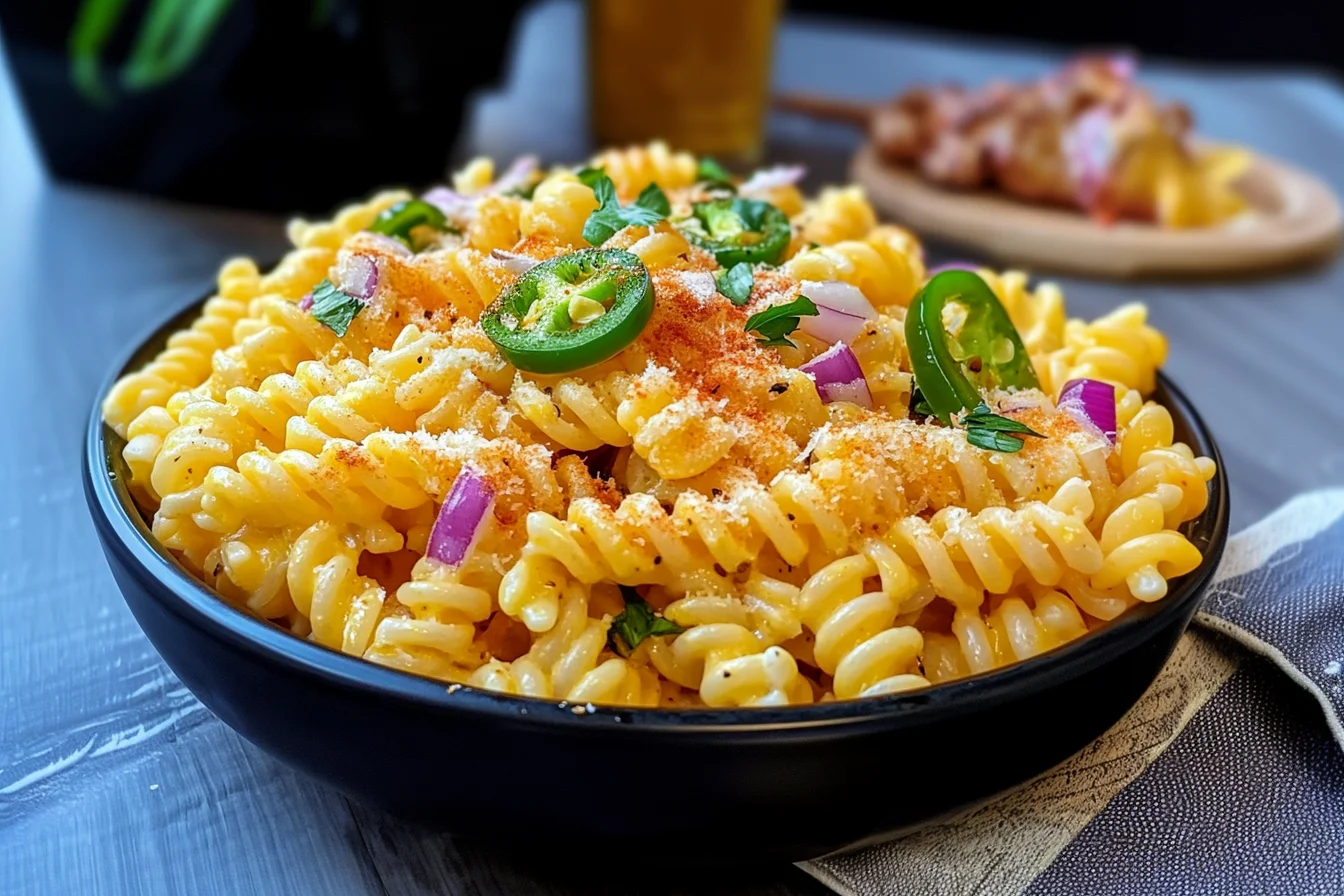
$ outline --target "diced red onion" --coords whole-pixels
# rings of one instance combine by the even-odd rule
[[[375,233],[370,231],[361,235],[364,240],[375,244],[388,254],[404,258],[412,256],[414,252],[410,247],[401,241],[385,234]]]
[[[763,192],[778,188],[792,186],[801,181],[806,174],[806,168],[800,165],[784,166],[783,165],[757,171],[738,187],[738,193],[745,195]]]
[[[969,261],[951,261],[934,267],[927,271],[927,276],[931,278],[936,275],[947,271],[958,270],[973,272],[973,273],[980,269],[982,265]]]
[[[341,290],[354,297],[367,300],[373,295],[377,288],[379,280],[379,270],[373,257],[358,253],[348,255],[341,261],[338,270],[339,285]]]
[[[806,333],[829,343],[838,343],[846,340],[851,341],[862,332],[866,322],[876,317],[876,311],[861,291],[851,284],[836,280],[822,281],[802,281],[801,286],[801,295],[806,296],[817,306],[819,314],[815,316],[804,316],[800,318],[800,328]]]
[[[494,491],[479,472],[464,465],[443,503],[429,537],[426,555],[443,563],[456,566],[464,561],[476,544],[484,528],[484,523],[492,512],[495,499]]]
[[[538,259],[525,255],[494,248],[490,254],[492,259],[498,262],[510,272],[521,275],[527,272],[540,263]]]
[[[1115,390],[1112,385],[1094,379],[1076,379],[1067,382],[1061,391],[1057,407],[1083,424],[1097,429],[1114,445],[1117,438],[1117,424]]]
[[[873,406],[870,390],[857,359],[851,350],[842,342],[838,342],[828,350],[799,368],[815,381],[819,395],[824,402],[847,401],[868,409]]]
[[[525,155],[517,158],[494,183],[483,189],[480,193],[489,193],[506,192],[526,184],[540,165],[537,157],[533,155]]]
[[[446,186],[436,186],[422,194],[421,198],[440,209],[447,217],[457,222],[469,222],[475,217],[475,201],[483,196],[503,192],[522,186],[528,182],[539,166],[537,156],[525,155],[516,159],[496,181],[473,193],[464,195]]]
[[[313,297],[311,293],[306,294],[299,300],[298,305],[299,310],[306,312],[310,310],[314,303]]]
[[[445,186],[437,186],[424,193],[421,199],[437,207],[450,219],[458,221],[470,220],[475,214],[475,204],[473,200]]]

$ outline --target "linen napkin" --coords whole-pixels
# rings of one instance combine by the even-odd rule
[[[802,869],[845,896],[1012,894],[1086,894],[1344,893],[1344,514],[1344,489],[1300,495],[1259,523],[1232,537],[1203,607],[1162,673],[1131,711],[1106,734],[1064,763],[1003,796],[887,844],[801,864]]]

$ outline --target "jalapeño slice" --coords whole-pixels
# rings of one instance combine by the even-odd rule
[[[951,425],[953,416],[974,409],[983,402],[982,391],[995,388],[1039,388],[1039,382],[1024,345],[1006,311],[987,284],[973,272],[953,269],[934,276],[911,303],[904,326],[913,375],[923,397],[939,421]],[[964,321],[955,337],[947,331],[943,314],[949,304],[960,305],[965,311]]]
[[[699,225],[685,228],[685,235],[699,247],[712,253],[720,266],[728,268],[740,263],[762,263],[774,265],[780,261],[790,241],[792,233],[788,217],[771,203],[740,197],[698,202],[692,206],[693,218]]]
[[[621,249],[588,249],[544,261],[517,279],[483,313],[479,325],[508,361],[521,370],[544,374],[557,374],[575,371],[610,359],[637,338],[651,317],[654,299],[649,273],[636,255]]]

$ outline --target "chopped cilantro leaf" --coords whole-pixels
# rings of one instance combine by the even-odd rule
[[[716,187],[724,187],[735,191],[732,175],[713,158],[706,156],[699,161],[696,175],[697,181]]]
[[[993,413],[989,407],[983,402],[974,409],[963,416],[962,423],[966,430],[967,442],[980,448],[1008,453],[1014,453],[1022,449],[1025,443],[1021,436],[1029,436],[1043,438],[1044,436],[1018,421]]]
[[[602,244],[618,231],[628,226],[651,226],[667,218],[671,211],[669,201],[661,189],[653,182],[647,185],[632,205],[621,207],[613,182],[602,168],[586,168],[577,173],[579,180],[594,191],[599,207],[591,213],[584,226],[582,234],[585,240],[595,246]]]
[[[754,275],[751,265],[745,262],[741,262],[725,270],[720,272],[715,276],[718,291],[726,297],[735,305],[739,306],[744,305],[749,301],[754,282]]]
[[[792,342],[786,337],[798,328],[801,316],[815,316],[819,314],[817,307],[808,297],[800,295],[797,299],[789,303],[773,306],[750,316],[746,322],[745,329],[749,332],[754,331],[759,334],[757,341],[761,346],[793,346]]]
[[[683,633],[684,629],[671,621],[657,615],[632,586],[619,586],[626,606],[624,610],[613,619],[609,631],[609,641],[613,650],[621,656],[629,656],[645,638]]]
[[[353,320],[363,309],[366,303],[360,299],[337,288],[328,280],[324,279],[312,289],[312,303],[310,310],[311,315],[341,337],[345,336]]]

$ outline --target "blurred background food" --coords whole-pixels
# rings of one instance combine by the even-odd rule
[[[527,3],[515,0],[461,6],[424,0],[286,0],[0,0],[0,30],[8,63],[48,168],[58,177],[194,201],[280,211],[329,208],[336,200],[391,182],[424,184],[441,178],[470,94],[499,80],[514,20]],[[663,135],[679,146],[749,163],[759,155],[773,31],[783,0],[684,0],[674,3],[591,0],[586,56],[595,110],[590,122],[600,143],[629,143]],[[1330,5],[1291,0],[1280,4],[1142,1],[1070,11],[1047,7],[896,4],[858,0],[789,0],[787,11],[945,30],[956,34],[1053,42],[1061,51],[1091,46],[1127,47],[1139,52],[1198,60],[1281,63],[1340,71],[1344,53],[1334,35]],[[584,55],[584,46],[557,40],[552,53]],[[809,59],[774,59],[775,68],[808,69]],[[882,95],[907,85],[878,85]]]
[[[1166,227],[1206,227],[1231,219],[1249,207],[1234,183],[1251,167],[1251,152],[1235,147],[1196,144],[1191,111],[1184,103],[1157,98],[1139,82],[1136,59],[1126,53],[1082,54],[1034,81],[1014,83],[998,79],[979,85],[919,84],[882,103],[867,103],[810,94],[788,93],[775,100],[778,107],[814,117],[849,122],[865,129],[877,154],[889,165],[916,171],[926,180],[952,190],[994,189],[1031,203],[1077,208],[1103,226],[1124,218],[1153,222]]]

